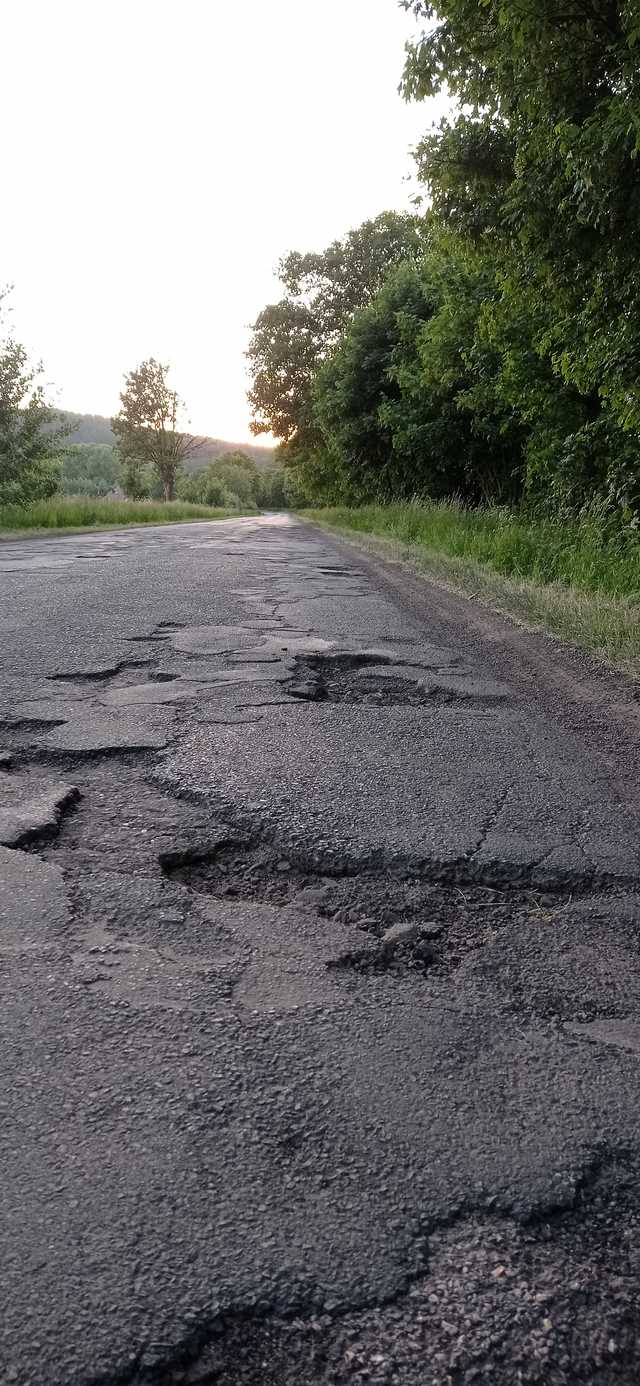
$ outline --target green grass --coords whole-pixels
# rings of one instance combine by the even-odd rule
[[[304,512],[309,519],[354,536],[367,548],[409,562],[411,566],[527,624],[541,627],[591,650],[616,667],[640,676],[640,540],[632,533],[621,534],[592,518],[566,523],[530,519],[504,509],[468,510],[454,503],[432,505],[413,503],[352,509],[338,508]]]
[[[0,506],[0,533],[62,531],[117,527],[129,525],[156,524],[196,520],[212,520],[226,518],[233,512],[180,501],[165,503],[154,501],[123,501],[99,498],[70,497],[58,496],[48,500],[35,503],[28,507]]]

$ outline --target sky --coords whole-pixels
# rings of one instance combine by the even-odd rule
[[[55,402],[68,409],[109,415],[116,411],[124,373],[150,355],[168,363],[193,431],[241,442],[250,440],[246,361],[250,325],[265,304],[281,296],[274,270],[286,251],[320,249],[384,208],[408,208],[413,166],[409,151],[439,112],[423,104],[407,106],[398,95],[405,41],[413,32],[413,21],[393,0],[138,0],[4,0],[0,120],[12,137],[3,146],[4,207],[0,232],[0,283],[13,283],[11,330],[44,365]]]

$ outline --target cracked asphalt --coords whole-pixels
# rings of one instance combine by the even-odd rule
[[[640,1379],[640,868],[637,687],[573,651],[285,515],[11,542],[0,545],[2,704],[0,712],[0,1182],[2,1204],[0,1382],[28,1386],[211,1383],[227,1386],[465,1386],[469,1383],[635,1383]]]

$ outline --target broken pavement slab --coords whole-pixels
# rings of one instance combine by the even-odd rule
[[[625,881],[640,875],[640,844],[635,817],[621,806],[616,812],[616,842],[603,834],[600,788],[585,777],[581,766],[562,763],[556,744],[540,741],[534,770],[520,712],[477,713],[454,707],[391,706],[379,709],[365,705],[291,700],[287,706],[263,706],[261,723],[245,728],[241,739],[234,728],[199,729],[170,750],[159,772],[160,781],[177,792],[189,791],[241,813],[245,803],[255,805],[262,832],[276,832],[284,846],[298,850],[307,842],[330,859],[366,861],[370,856],[429,863],[434,874],[457,871],[461,879],[518,879],[588,881],[601,875]],[[345,746],[348,750],[349,773],[345,775]],[[547,864],[555,852],[555,869]]]
[[[63,813],[80,798],[78,787],[62,781],[34,780],[23,774],[7,774],[0,771],[0,845],[15,846],[29,839],[56,831]]]
[[[628,1051],[640,1057],[640,1021],[633,1019],[620,1019],[597,1020],[585,1023],[566,1023],[564,1028],[566,1032],[578,1038]]]
[[[132,715],[124,708],[113,714],[103,711],[87,712],[84,704],[82,716],[75,716],[63,725],[57,727],[46,736],[46,745],[53,750],[88,754],[108,751],[162,749],[167,745],[171,734],[171,721],[162,708],[155,708],[142,715],[138,712]]]
[[[24,852],[0,846],[0,954],[18,954],[47,948],[55,941],[59,933],[70,922],[70,910],[63,876],[58,868]]]
[[[391,955],[399,949],[410,946],[423,941],[434,941],[442,936],[444,926],[436,921],[424,921],[418,920],[406,921],[402,920],[386,929],[380,941],[379,948],[383,954]]]

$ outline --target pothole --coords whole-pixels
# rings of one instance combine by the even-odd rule
[[[544,887],[534,888],[520,870],[498,863],[484,871],[468,860],[443,865],[427,860],[421,863],[407,862],[324,860],[278,848],[265,839],[244,837],[241,831],[221,827],[219,837],[196,846],[170,851],[160,857],[161,870],[168,876],[194,889],[214,896],[287,903],[303,890],[308,901],[317,904],[319,913],[346,923],[357,923],[368,931],[381,934],[401,916],[417,914],[427,902],[438,902],[448,916],[470,902],[493,910],[501,906],[512,916],[517,905],[533,900],[539,908],[557,907],[564,899],[597,888],[591,880],[558,879],[545,881]],[[367,901],[375,894],[378,922],[373,919]]]
[[[403,706],[426,707],[462,703],[470,707],[485,707],[508,700],[507,689],[490,681],[477,679],[449,669],[425,668],[374,652],[361,654],[305,655],[296,657],[294,675],[282,683],[288,694],[303,701],[342,703],[377,706]]]
[[[249,901],[293,909],[289,924],[295,933],[297,917],[304,929],[312,921],[322,937],[324,920],[358,933],[363,940],[332,956],[329,940],[323,961],[335,974],[354,977],[386,973],[399,978],[417,973],[445,981],[455,972],[464,991],[551,1021],[587,1022],[600,1017],[634,1015],[640,1004],[640,962],[636,940],[640,901],[615,888],[583,881],[581,889],[561,882],[541,890],[521,881],[449,880],[430,877],[430,864],[398,866],[392,871],[369,864],[334,863],[323,870],[321,865],[279,853],[273,845],[222,832],[216,843],[199,851],[167,852],[159,858],[164,875],[192,890],[232,904]]]
[[[522,910],[549,910],[558,907],[558,895],[533,891],[518,885],[507,888],[477,883],[460,886],[427,878],[414,868],[397,869],[397,873],[349,864],[320,867],[280,853],[270,844],[222,834],[217,842],[200,850],[168,851],[160,856],[161,869],[167,877],[193,890],[223,900],[261,902],[281,906],[297,904],[301,910],[361,931],[371,941],[366,947],[336,960],[334,965],[376,971],[399,959],[420,958],[422,963],[433,963],[442,957],[446,933],[449,962],[456,962],[463,953],[482,946],[498,927],[507,927]]]
[[[340,577],[342,576],[357,579],[361,579],[364,575],[362,571],[352,568],[337,565],[333,566],[320,566],[317,571],[324,576],[335,577]]]
[[[279,904],[287,903],[301,891],[312,886],[328,887],[335,883],[327,876],[323,876],[312,868],[307,869],[290,857],[278,854],[270,845],[256,841],[246,841],[240,836],[222,833],[218,841],[199,849],[164,853],[160,858],[160,865],[165,875],[198,891],[221,898],[236,898],[254,901],[261,900]]]
[[[59,671],[47,675],[48,681],[61,682],[94,682],[99,683],[108,681],[129,670],[137,670],[146,666],[150,663],[150,659],[140,659],[138,660],[121,660],[114,663],[89,666],[75,671]]]
[[[329,961],[328,966],[335,970],[353,970],[365,975],[380,973],[401,973],[408,968],[422,972],[434,966],[439,960],[439,945],[445,931],[445,924],[416,919],[408,921],[402,920],[386,929],[376,945],[347,952],[335,959]]]
[[[482,1204],[453,1213],[439,1225],[424,1227],[416,1270],[394,1295],[376,1303],[339,1303],[317,1293],[312,1300],[232,1308],[191,1327],[188,1336],[158,1358],[146,1353],[131,1379],[139,1386],[282,1386],[295,1382],[303,1386],[355,1385],[359,1386],[463,1386],[512,1386],[515,1381],[535,1386],[573,1386],[578,1382],[601,1386],[637,1382],[639,1366],[640,1315],[636,1301],[640,1228],[636,1163],[615,1152],[576,1191],[572,1205],[522,1220]]]

